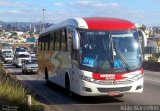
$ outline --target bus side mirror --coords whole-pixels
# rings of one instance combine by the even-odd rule
[[[145,48],[147,45],[147,37],[145,33],[140,29],[138,29],[139,34],[142,38],[142,44]]]
[[[80,47],[80,39],[77,31],[74,29],[73,32],[73,49],[77,49],[77,51]]]

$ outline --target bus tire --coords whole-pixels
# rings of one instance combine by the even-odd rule
[[[49,69],[45,68],[45,74],[46,86],[49,87],[50,86],[48,76],[48,70]]]
[[[69,77],[70,76],[66,75],[65,80],[65,85],[66,93],[69,97],[73,97],[73,94],[70,89],[70,82]]]

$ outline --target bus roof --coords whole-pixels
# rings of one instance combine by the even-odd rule
[[[67,19],[67,20],[55,25],[51,26],[51,27],[46,29],[39,34],[41,34],[52,31],[53,30],[55,30],[63,27],[70,26],[74,26],[76,28],[90,29],[101,30],[116,30],[131,29],[135,28],[135,24],[127,20],[115,18],[111,18],[99,17],[93,17],[91,18],[79,18]]]
[[[115,18],[107,18],[97,17],[95,18],[83,18],[86,22],[88,26],[88,29],[96,29],[111,30],[117,30],[130,29],[135,28],[135,25],[131,22],[127,20]]]

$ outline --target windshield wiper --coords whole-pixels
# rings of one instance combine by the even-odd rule
[[[110,61],[109,61],[111,65],[111,66],[114,70],[114,61],[113,48],[113,42],[111,34],[111,33],[110,31],[109,38],[109,57]]]
[[[104,50],[107,56],[107,52],[108,54],[109,52],[108,57],[106,56],[104,56],[102,60],[104,61],[99,62],[97,65],[97,71],[98,71],[102,68],[106,61],[109,61],[109,63],[111,67],[111,69],[115,69],[114,68],[114,61],[113,63],[114,59],[113,52],[113,47],[111,34],[110,32],[109,37],[109,45],[108,49],[109,50],[105,49]],[[111,70],[111,72],[113,72],[115,71]]]
[[[116,53],[120,58],[125,65],[127,67],[125,67],[127,71],[127,72],[131,71],[131,70],[125,58],[121,52],[116,48],[115,43],[114,41],[114,48]]]

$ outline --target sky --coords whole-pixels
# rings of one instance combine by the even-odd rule
[[[58,23],[64,20],[69,18],[80,17],[110,17],[126,19],[139,24],[143,24],[147,26],[160,26],[160,0],[0,0],[0,21],[9,22],[38,22],[43,21],[43,13],[42,9],[44,8],[44,21],[50,23]]]

